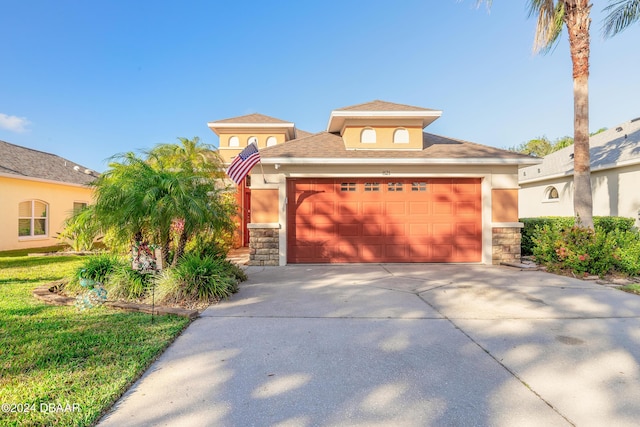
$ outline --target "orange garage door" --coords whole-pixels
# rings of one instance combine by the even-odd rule
[[[287,249],[289,263],[401,262],[481,262],[482,234],[481,207],[481,179],[351,179],[288,179],[287,215],[288,219],[288,236]]]

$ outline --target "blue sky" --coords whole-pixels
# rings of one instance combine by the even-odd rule
[[[544,135],[552,139],[573,133],[573,108],[571,66],[566,33],[553,53],[534,56],[532,49],[535,20],[527,18],[526,1],[494,1],[491,11],[475,7],[475,0],[375,0],[235,1],[7,0],[0,6],[0,38],[2,42],[0,73],[0,140],[53,153],[103,172],[111,155],[198,136],[205,143],[217,145],[217,136],[207,128],[207,122],[257,112],[293,122],[298,128],[313,132],[324,130],[331,110],[377,99],[443,110],[443,115],[425,131],[504,148]],[[640,116],[640,56],[637,48],[640,32],[638,24],[606,42],[600,35],[605,0],[593,0],[590,95],[591,130],[612,126]]]

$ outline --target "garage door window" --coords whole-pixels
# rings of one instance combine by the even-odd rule
[[[416,192],[426,192],[427,190],[427,183],[425,182],[413,182],[412,184],[411,191]]]
[[[342,192],[355,192],[356,190],[356,183],[354,182],[343,182],[345,183],[341,183],[341,188],[340,188]]]
[[[365,182],[364,185],[364,191],[367,192],[379,192],[380,190],[380,183],[374,182]]]
[[[388,191],[391,192],[402,192],[404,187],[403,183],[401,182],[389,182],[388,185]]]

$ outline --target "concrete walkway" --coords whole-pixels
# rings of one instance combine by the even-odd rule
[[[536,271],[521,271],[507,267],[471,265],[369,265],[248,267],[249,279],[232,298],[208,309],[188,328],[102,420],[99,426],[510,426],[631,426],[640,423],[640,297],[595,284]]]

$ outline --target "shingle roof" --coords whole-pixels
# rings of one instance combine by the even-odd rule
[[[590,137],[590,149],[591,169],[594,170],[615,167],[619,165],[636,162],[640,163],[640,118],[623,123],[620,125]],[[544,157],[542,163],[534,167],[522,168],[519,173],[520,183],[558,175],[572,175],[574,166],[573,157],[574,147],[571,145],[548,155]]]
[[[361,159],[363,164],[368,159],[428,159],[432,160],[443,159],[499,159],[527,163],[536,160],[529,156],[471,142],[448,138],[428,133],[423,133],[423,150],[390,150],[382,149],[350,150],[345,147],[343,140],[339,135],[327,132],[321,132],[304,138],[300,138],[260,150],[261,158],[265,160],[270,158],[311,159],[326,159],[329,164],[332,159]]]
[[[374,101],[341,108],[334,110],[335,111],[437,111],[435,110],[402,104],[393,103],[385,101],[379,100],[374,100]]]
[[[272,124],[290,124],[292,123],[283,120],[268,116],[256,113],[247,115],[231,118],[210,122],[210,124],[235,123],[250,124],[263,124],[267,123]]]
[[[0,174],[14,175],[18,177],[42,179],[67,183],[84,185],[89,183],[100,175],[94,171],[84,172],[89,169],[56,155],[16,145],[0,140]]]

